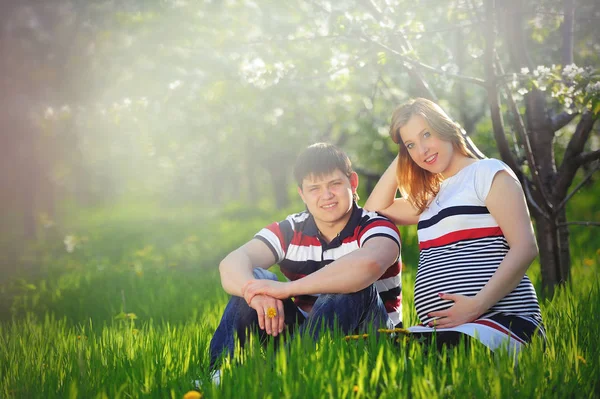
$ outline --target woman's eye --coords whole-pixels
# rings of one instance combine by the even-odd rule
[[[431,136],[430,132],[424,132],[423,137],[427,138]]]
[[[409,149],[409,150],[413,148],[414,146],[414,144],[412,143],[410,143],[406,145],[407,149]]]

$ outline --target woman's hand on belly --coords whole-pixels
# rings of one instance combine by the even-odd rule
[[[441,299],[453,301],[455,303],[451,307],[445,310],[437,311],[429,313],[427,317],[435,318],[437,319],[429,323],[429,327],[444,328],[450,328],[476,320],[485,310],[480,308],[481,306],[478,300],[472,297],[456,294],[450,294],[440,293],[439,295]]]

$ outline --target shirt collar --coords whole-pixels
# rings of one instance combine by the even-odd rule
[[[331,241],[330,245],[334,243],[337,240],[343,241],[345,238],[353,235],[356,227],[359,223],[361,219],[362,215],[361,209],[353,200],[351,215],[347,223],[338,235]],[[306,222],[304,233],[310,236],[319,237],[319,231],[313,216],[309,211],[309,216]]]

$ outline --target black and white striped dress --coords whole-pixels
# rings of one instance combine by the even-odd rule
[[[509,249],[508,243],[496,221],[484,205],[495,175],[500,171],[506,171],[517,180],[513,172],[501,161],[494,159],[485,159],[469,165],[450,178],[444,180],[437,196],[420,216],[418,227],[420,254],[414,296],[416,311],[423,325],[412,327],[411,331],[424,333],[434,330],[425,326],[434,319],[427,316],[432,312],[450,308],[454,302],[441,299],[438,293],[449,293],[474,296],[482,289],[497,269]],[[535,290],[528,277],[524,276],[516,288],[492,307],[476,321],[453,328],[437,330],[457,331],[474,337],[493,350],[505,344],[518,350],[529,341],[536,330],[545,336],[539,305]]]

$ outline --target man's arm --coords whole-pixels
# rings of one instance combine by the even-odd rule
[[[257,267],[267,268],[273,265],[276,260],[274,255],[270,248],[263,242],[258,239],[253,239],[232,252],[223,259],[219,266],[222,285],[226,292],[232,295],[244,297],[242,289],[247,282],[255,279],[253,273],[253,269]],[[266,331],[267,334],[276,336],[283,331],[285,320],[284,306],[281,300],[267,295],[257,295],[248,302],[248,305],[256,310],[260,328]],[[276,309],[275,316],[270,318],[266,316],[267,312],[270,307]],[[255,280],[258,281],[271,281],[269,280]]]
[[[276,260],[274,254],[265,243],[257,239],[253,239],[226,256],[220,263],[219,268],[222,286],[226,292],[232,295],[243,297],[242,289],[247,282],[254,279],[253,272],[253,268],[260,267],[266,269],[275,264]]]
[[[247,301],[251,301],[254,295],[264,294],[278,298],[286,298],[291,296],[320,294],[325,293],[349,293],[356,292],[374,283],[396,260],[399,255],[398,243],[389,237],[374,237],[366,241],[362,247],[340,258],[319,270],[300,279],[290,282],[278,282],[262,280],[251,281],[245,286],[244,296]]]

